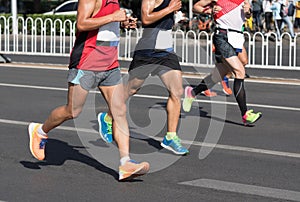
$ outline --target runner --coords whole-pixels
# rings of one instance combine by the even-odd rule
[[[78,5],[77,26],[77,37],[71,54],[69,67],[68,80],[68,103],[53,110],[48,118],[43,124],[35,123],[30,123],[28,129],[30,140],[30,150],[32,154],[37,160],[45,160],[45,147],[48,136],[47,135],[51,130],[60,125],[65,121],[78,117],[81,112],[88,94],[92,88],[98,87],[107,102],[113,118],[113,134],[119,148],[120,157],[119,176],[119,180],[123,180],[147,173],[150,165],[146,162],[138,163],[130,159],[129,154],[129,133],[128,124],[126,118],[126,106],[124,98],[123,88],[119,66],[117,59],[118,55],[117,48],[119,41],[119,25],[122,21],[127,27],[134,26],[134,22],[129,23],[129,19],[127,18],[124,10],[120,10],[119,4],[117,0],[80,0]]]
[[[180,114],[181,102],[181,97],[183,93],[181,69],[178,58],[173,50],[172,33],[171,33],[174,22],[174,12],[178,11],[181,7],[181,0],[143,0],[141,10],[142,15],[141,17],[144,29],[143,34],[136,47],[129,69],[129,80],[126,86],[127,95],[125,95],[126,99],[136,93],[150,74],[154,75],[158,75],[166,87],[169,93],[166,110],[167,110],[167,132],[161,144],[161,146],[171,151],[176,154],[181,155],[187,154],[188,150],[181,144],[180,139],[176,133]],[[98,117],[100,131],[100,134],[106,142],[110,142],[111,140],[109,115],[105,113],[100,113]]]
[[[198,12],[213,12],[214,17],[216,24],[216,30],[214,34],[213,42],[216,49],[215,55],[216,61],[216,66],[210,75],[203,79],[199,85],[193,88],[188,85],[185,89],[185,97],[183,103],[183,108],[186,112],[190,111],[192,104],[197,94],[212,87],[218,82],[220,82],[225,75],[229,72],[233,72],[235,77],[233,87],[235,97],[239,107],[244,125],[254,124],[261,116],[261,112],[255,113],[251,110],[247,110],[246,99],[246,93],[244,87],[245,69],[241,59],[236,55],[243,50],[244,37],[241,31],[245,20],[245,16],[250,17],[250,5],[248,1],[240,0],[221,0],[217,1],[205,0],[199,0],[194,6],[194,10]]]

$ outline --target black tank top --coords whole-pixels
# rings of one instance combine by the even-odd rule
[[[169,54],[170,50],[159,50],[155,48],[156,44],[157,38],[159,31],[162,31],[171,30],[174,24],[174,13],[170,13],[159,20],[151,24],[144,26],[143,27],[143,32],[142,36],[137,45],[135,50],[135,54],[143,56],[160,57]],[[154,9],[153,12],[157,12],[165,8],[169,5],[170,1],[171,0],[164,0],[161,5]]]

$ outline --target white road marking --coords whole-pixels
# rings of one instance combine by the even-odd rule
[[[63,91],[67,91],[67,88],[62,88],[43,86],[36,86],[30,85],[14,84],[4,83],[0,83],[0,86],[9,87],[24,88],[28,88],[44,90],[52,90]],[[248,103],[247,105],[250,106],[256,107],[273,109],[284,110],[296,111],[300,111],[300,108],[294,107],[281,106],[269,105],[265,105]],[[222,101],[208,100],[197,99],[193,102],[206,103],[216,104],[229,105],[237,105],[237,103],[235,102],[226,102]],[[165,100],[169,98],[165,96],[164,96],[144,95],[140,94],[136,94],[135,97],[145,98],[154,99],[163,99]],[[90,93],[100,93],[99,91],[95,90],[94,91],[90,91]]]
[[[68,64],[58,64],[38,63],[3,63],[2,62],[1,67],[7,67],[22,68],[41,69],[56,70],[60,70],[67,71],[68,69]],[[245,79],[245,82],[259,83],[268,84],[290,85],[300,85],[300,80],[298,79],[275,78],[270,77],[251,77],[253,78],[249,78]],[[201,79],[206,75],[208,75],[205,73],[200,73],[186,72],[188,73],[183,72],[183,78],[197,79]],[[129,69],[125,68],[121,68],[121,70],[123,74],[127,74]]]
[[[228,145],[217,144],[213,144],[196,141],[189,141],[185,140],[181,139],[182,144],[197,146],[208,147],[220,149],[227,150],[235,151],[252,153],[268,155],[286,157],[296,158],[300,158],[300,153],[295,153],[280,151],[268,150],[256,148],[238,146]],[[93,133],[98,134],[98,131],[91,129],[70,127],[66,126],[60,126],[55,129],[57,129],[71,131],[76,132],[80,132]],[[0,123],[7,124],[12,124],[17,125],[28,126],[29,122],[20,121],[4,119],[0,119]],[[163,138],[159,137],[151,136],[146,136],[153,139],[154,139],[158,141],[162,141]]]
[[[67,88],[58,88],[54,87],[40,86],[27,85],[19,84],[12,84],[4,83],[0,83],[0,86],[9,87],[24,88],[38,89],[43,90],[52,90],[63,91],[67,91]]]
[[[196,179],[198,180],[189,181],[178,183],[178,184],[182,185],[186,185],[199,187],[218,190],[231,192],[245,194],[255,195],[265,197],[280,199],[287,200],[300,201],[300,192],[282,189],[265,187],[261,186],[250,185],[238,183],[224,181],[209,179]]]
[[[68,64],[65,65],[61,64],[62,65],[57,64],[39,63],[29,63],[23,62],[25,63],[3,63],[2,62],[1,67],[7,67],[22,68],[39,69],[57,70],[61,70],[66,71],[68,70]]]
[[[277,106],[273,105],[265,105],[259,104],[247,103],[248,106],[250,106],[264,108],[278,109],[283,110],[300,111],[300,108],[294,107]],[[197,99],[193,102],[206,103],[216,104],[231,105],[239,105],[235,102],[227,102],[219,101],[207,100],[203,100]]]

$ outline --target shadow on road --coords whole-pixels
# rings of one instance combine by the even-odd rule
[[[68,144],[68,143],[58,140],[52,139],[48,139],[48,141],[46,149],[46,157],[44,161],[36,162],[24,161],[20,161],[20,162],[25,168],[34,169],[41,169],[40,166],[46,166],[51,165],[60,166],[64,164],[66,160],[72,160],[80,162],[95,168],[96,169],[102,172],[104,172],[112,176],[117,180],[118,180],[118,174],[116,171],[105,166],[94,159],[84,154],[81,153],[76,149],[85,148],[81,146],[73,146]]]

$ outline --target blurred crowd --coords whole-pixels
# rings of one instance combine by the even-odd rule
[[[246,21],[246,27],[247,31],[254,32],[261,32],[266,35],[270,35],[270,32],[275,32],[280,41],[280,35],[284,32],[288,32],[293,39],[298,32],[299,34],[300,20],[300,0],[251,0],[252,10],[253,14],[251,18]]]
[[[300,0],[250,0],[252,12],[251,18],[246,20],[245,25],[245,30],[251,33],[260,32],[266,36],[270,36],[271,32],[275,32],[279,41],[280,37],[283,32],[288,32],[293,40],[296,34],[300,34]],[[191,29],[195,31],[205,31],[209,32],[213,31],[213,25],[211,16],[207,14],[201,14],[199,15],[195,15],[193,19],[189,20],[186,18],[175,25],[175,29],[181,29],[185,31]]]
[[[252,14],[251,18],[246,20],[245,25],[245,30],[252,33],[259,32],[263,33],[266,36],[270,35],[271,32],[275,32],[279,41],[280,37],[283,32],[288,32],[293,40],[296,34],[300,34],[300,0],[249,0],[251,4]],[[211,16],[207,14],[194,15],[193,19],[188,19],[185,13],[180,12],[175,14],[176,22],[174,28],[175,30],[180,29],[184,31],[192,30],[197,31],[202,31],[211,32],[213,24]],[[131,4],[124,6],[132,9],[134,17],[140,18],[140,6],[139,1],[127,1]]]

